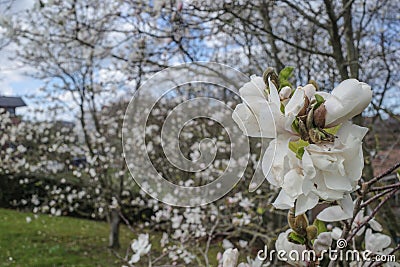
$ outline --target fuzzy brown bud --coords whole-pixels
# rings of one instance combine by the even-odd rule
[[[309,225],[308,220],[305,214],[301,214],[301,215],[295,217],[295,219],[294,224],[292,229],[298,234],[302,236],[306,236],[307,234],[306,229],[308,225]]]
[[[294,210],[292,207],[288,212],[287,218],[289,226],[293,229],[295,222],[295,215]]]
[[[263,79],[265,83],[267,86],[268,88],[269,84],[268,79],[270,79],[273,84],[274,84],[278,91],[279,89],[279,84],[280,86],[278,75],[276,73],[274,68],[270,67],[269,67],[264,71],[263,75]]]
[[[327,112],[326,108],[324,104],[321,104],[314,112],[313,116],[314,122],[314,124],[318,127],[322,129],[325,128],[325,124],[326,114]]]
[[[314,225],[309,225],[306,229],[307,235],[307,239],[310,241],[316,239],[318,234],[318,228]]]
[[[319,87],[316,81],[311,79],[311,81],[310,79],[308,83],[313,85],[318,92],[319,88]]]
[[[309,107],[310,101],[307,96],[304,96],[304,100],[305,100],[303,108],[299,111],[298,116],[301,116],[306,115],[308,107]]]
[[[302,119],[299,119],[299,133],[301,137],[304,141],[308,141],[309,139],[309,134],[305,124]]]

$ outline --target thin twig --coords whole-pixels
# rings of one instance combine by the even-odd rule
[[[400,187],[400,182],[398,183],[392,184],[384,186],[378,187],[373,187],[369,189],[370,192],[375,191],[379,191],[388,189],[392,189],[395,188]]]
[[[352,232],[350,236],[345,239],[349,242],[356,234],[357,234],[359,230],[365,226],[375,215],[384,204],[400,189],[394,189],[384,198],[382,202],[381,201],[368,217],[364,222],[357,226],[357,228],[353,231]]]
[[[392,188],[387,190],[386,190],[374,196],[361,204],[360,207],[363,208],[367,206],[374,201],[385,195],[389,193],[393,190],[396,190]]]
[[[135,233],[135,230],[131,225],[127,218],[122,214],[121,210],[118,210],[119,214],[120,217],[131,231],[131,232]]]
[[[376,182],[377,182],[381,179],[390,174],[398,168],[400,167],[400,161],[393,166],[387,170],[383,173],[366,182],[367,186],[370,186]]]

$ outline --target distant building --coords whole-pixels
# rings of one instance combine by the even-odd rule
[[[22,98],[20,97],[16,97],[0,96],[0,109],[3,109],[7,112],[13,117],[17,116],[16,115],[16,111],[15,110],[16,108],[26,106],[26,105]]]

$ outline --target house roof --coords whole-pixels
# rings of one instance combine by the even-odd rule
[[[0,107],[18,107],[27,106],[21,97],[16,97],[0,96]]]

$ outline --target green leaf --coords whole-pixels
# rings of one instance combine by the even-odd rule
[[[284,68],[280,71],[279,76],[279,80],[289,80],[287,79],[291,78],[294,68],[294,67],[289,66]]]
[[[304,245],[306,241],[304,237],[301,236],[294,232],[290,232],[292,233],[289,233],[288,237],[288,241],[296,244],[300,244]]]
[[[336,134],[340,128],[341,126],[342,125],[338,125],[330,128],[323,129],[328,133],[333,135],[337,135]]]
[[[302,157],[304,153],[304,148],[309,145],[309,142],[305,141],[300,139],[301,140],[289,142],[289,149],[295,153],[297,155],[295,156],[300,156]]]
[[[317,219],[315,219],[315,222],[314,220],[313,225],[315,225],[317,227],[318,231],[318,235],[323,232],[327,232],[328,231],[324,222]]]
[[[325,102],[325,99],[321,96],[317,94],[315,94],[315,98],[317,102],[314,106],[314,110],[319,107],[319,106]]]
[[[288,66],[288,67],[283,68],[280,72],[278,76],[280,86],[279,84],[279,86],[278,90],[286,86],[293,87],[289,80],[291,78],[293,74],[294,67],[292,67]]]
[[[297,151],[296,152],[296,157],[301,160],[303,156],[305,149],[304,151],[304,147],[299,147]]]
[[[280,110],[284,115],[285,112],[285,107],[281,102]]]
[[[298,133],[299,133],[299,125],[298,118],[295,118],[295,119],[292,124],[292,128]],[[290,147],[290,144],[289,145]]]
[[[293,87],[291,83],[290,82],[286,80],[282,80],[281,82],[280,80],[280,85],[279,89],[281,89],[286,86],[288,86],[292,88]]]
[[[323,97],[318,94],[315,94],[315,96],[317,103],[323,103],[325,100]]]

